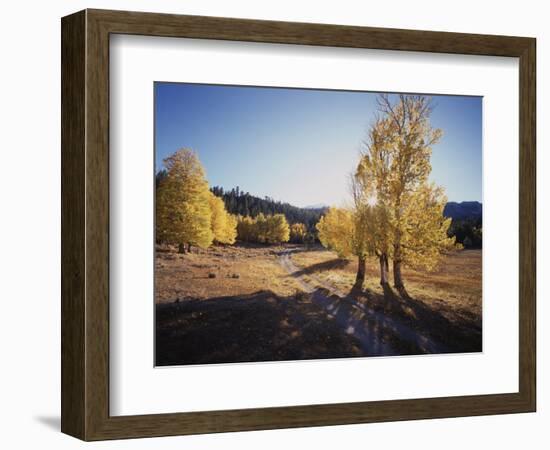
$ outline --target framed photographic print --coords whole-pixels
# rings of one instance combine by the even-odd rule
[[[509,413],[536,411],[535,268],[535,38],[526,38],[96,10],[87,10],[62,18],[62,431],[85,440],[94,440]]]

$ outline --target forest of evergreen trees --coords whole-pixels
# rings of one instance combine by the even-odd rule
[[[316,224],[327,208],[301,208],[266,197],[262,199],[242,190],[238,187],[226,191],[221,187],[215,186],[210,189],[215,195],[223,199],[228,212],[236,215],[256,217],[260,213],[267,215],[283,214],[286,218],[289,224],[304,223],[310,232],[314,232]]]
[[[482,248],[482,203],[475,201],[464,201],[459,203],[455,202],[448,202],[445,207],[444,211],[444,215],[453,219],[450,227],[448,231],[449,236],[454,236],[457,242],[461,244],[468,249],[478,249]]]
[[[472,217],[474,218],[458,219],[454,218],[448,231],[448,235],[456,237],[456,242],[460,243],[467,249],[482,249],[482,221],[481,217]]]

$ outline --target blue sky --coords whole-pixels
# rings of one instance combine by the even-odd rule
[[[348,177],[357,164],[362,141],[376,110],[376,93],[362,92],[209,85],[155,82],[155,129],[156,171],[161,170],[163,158],[183,147],[195,150],[205,168],[209,184],[227,189],[235,187],[261,197],[268,196],[300,207],[318,204],[341,205],[349,200]],[[432,126],[443,129],[443,138],[433,149],[431,179],[445,188],[449,201],[482,200],[482,97],[442,96],[433,95],[434,109],[431,118]]]

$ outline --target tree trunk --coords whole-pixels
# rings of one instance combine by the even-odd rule
[[[364,282],[366,274],[366,258],[363,256],[359,256],[358,259],[358,266],[355,284],[354,287],[356,289],[362,289],[363,287]]]
[[[188,243],[188,252],[191,253],[191,249],[192,247],[191,243]]]
[[[184,254],[186,253],[186,249],[185,244],[181,244],[181,242],[178,246],[178,252]]]
[[[398,232],[396,244],[395,242],[394,246],[393,263],[393,267],[394,287],[397,289],[403,289],[404,285],[402,277],[401,266],[402,263],[401,256],[400,236]]]
[[[402,266],[402,262],[400,256],[400,252],[396,251],[394,255],[393,268],[394,282],[394,286],[403,298],[411,298],[406,290],[403,280],[401,270]]]
[[[389,281],[388,280],[388,276],[389,268],[387,255],[384,253],[379,256],[380,270],[380,284],[383,286],[388,285]]]
[[[401,260],[397,259],[395,259],[394,258],[393,265],[394,287],[398,289],[403,289],[404,285],[402,277],[401,267]]]

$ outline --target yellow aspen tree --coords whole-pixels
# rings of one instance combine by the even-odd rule
[[[238,239],[242,241],[262,243],[263,244],[271,244],[287,242],[290,236],[290,228],[288,223],[284,214],[266,215],[260,213],[254,218],[247,216],[235,218],[236,227]]]
[[[249,216],[239,216],[237,219],[237,236],[240,241],[251,242],[255,240],[254,235],[255,219]]]
[[[166,174],[159,183],[156,192],[156,227],[157,239],[160,241],[179,245],[180,251],[185,253],[185,248],[189,249],[194,245],[205,248],[211,245],[213,237],[211,226],[211,211],[209,201],[210,194],[205,176],[204,170],[196,154],[188,149],[182,149],[163,160]]]
[[[273,215],[267,216],[267,229],[265,239],[266,243],[270,244],[288,242],[290,234],[290,228],[288,223],[284,214],[275,214]]]
[[[253,240],[259,243],[266,243],[268,235],[268,222],[266,217],[262,212],[255,217],[254,224],[253,229],[252,227],[253,233]]]
[[[355,255],[358,259],[358,266],[355,284],[354,288],[362,288],[366,275],[366,259],[368,252],[366,245],[364,222],[359,212],[349,209],[331,207],[321,218],[316,226],[318,233],[319,239],[324,247],[334,251],[342,258],[348,258]]]
[[[378,258],[380,267],[380,283],[383,287],[389,285],[389,259],[391,250],[390,205],[390,201],[388,185],[392,147],[391,131],[389,122],[379,119],[374,122],[369,131],[367,138],[364,142],[365,149],[357,167],[356,171],[352,178],[352,191],[356,208],[359,212],[365,230],[366,248]]]
[[[226,225],[222,242],[229,244],[234,244],[236,240],[237,236],[237,216],[227,213]]]
[[[305,241],[307,233],[307,229],[304,223],[295,223],[290,226],[290,241],[293,242],[298,243],[302,243]]]
[[[226,225],[226,215],[224,203],[222,199],[210,192],[209,195],[209,203],[211,211],[211,228],[213,236],[213,240],[216,242],[220,242],[220,238],[223,236]]]
[[[226,244],[232,244],[235,242],[236,232],[236,219],[227,212],[223,200],[210,192],[209,199],[209,203],[211,211],[211,228],[214,242]]]
[[[389,208],[388,217],[392,235],[392,252],[394,285],[401,293],[406,295],[402,274],[402,266],[405,261],[403,243],[408,239],[407,235],[411,229],[406,211],[415,192],[422,188],[427,182],[431,169],[430,160],[433,146],[439,141],[442,135],[442,130],[431,128],[430,119],[432,105],[430,97],[418,95],[399,95],[397,101],[393,102],[388,95],[383,94],[378,97],[379,112],[382,116],[383,128],[386,135],[384,140],[390,151],[386,161],[388,168],[385,187],[387,191]]]
[[[321,244],[328,249],[336,252],[339,256],[344,258],[353,255],[352,244],[352,237],[354,230],[352,212],[347,209],[331,207],[320,219],[316,226]]]
[[[456,248],[455,237],[448,237],[448,232],[452,219],[442,216],[447,199],[442,188],[426,183],[409,196],[403,211],[404,221],[407,227],[403,236],[401,244],[401,257],[405,265],[430,271],[435,268],[443,252]]]

